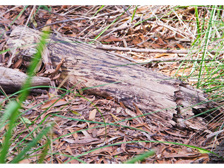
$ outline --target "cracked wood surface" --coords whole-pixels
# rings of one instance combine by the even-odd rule
[[[8,93],[12,93],[18,91],[24,83],[27,77],[27,75],[22,72],[18,71],[20,70],[9,69],[11,68],[0,67],[0,85],[3,89],[4,91]],[[45,86],[50,84],[50,79],[45,77],[38,77],[36,76],[32,78],[32,81],[31,86]]]
[[[206,130],[206,125],[200,117],[189,120],[184,120],[194,115],[193,110],[204,110],[208,108],[208,103],[203,103],[207,100],[201,91],[195,89],[188,85],[184,84],[180,81],[164,75],[128,61],[115,55],[106,52],[98,49],[93,46],[86,44],[69,40],[68,38],[60,37],[56,37],[52,35],[47,46],[48,53],[54,67],[63,59],[65,60],[62,66],[62,73],[61,78],[64,79],[68,74],[68,79],[69,83],[75,85],[77,89],[84,88],[89,88],[84,90],[86,93],[97,95],[108,98],[109,97],[114,99],[118,102],[121,102],[130,109],[135,109],[135,105],[145,113],[152,113],[153,120],[164,126],[172,127],[173,126],[177,126],[181,128],[190,128],[196,130]],[[16,27],[12,32],[8,41],[8,47],[12,49],[17,45],[23,56],[32,55],[28,53],[35,48],[35,43],[37,43],[39,38],[40,32],[32,29],[26,28],[25,32],[21,35],[22,27]]]

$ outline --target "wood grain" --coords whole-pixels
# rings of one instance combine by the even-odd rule
[[[209,104],[206,102],[207,100],[201,91],[194,88],[180,81],[164,75],[128,61],[122,58],[104,51],[95,48],[95,46],[90,45],[76,41],[72,41],[67,38],[61,37],[56,37],[52,35],[47,46],[48,52],[54,67],[63,59],[65,60],[62,66],[62,79],[68,76],[68,83],[74,85],[78,89],[83,88],[84,92],[104,97],[114,99],[117,103],[122,102],[129,109],[135,110],[135,105],[145,113],[151,113],[155,120],[162,125],[170,127],[174,126],[185,127],[191,127],[190,120],[186,122],[184,120],[194,115],[193,109],[200,110],[208,109]],[[27,28],[25,33],[21,36],[19,43],[23,45],[18,46],[23,53],[30,53],[25,50],[30,49],[28,46],[35,47],[34,43],[38,42],[40,32]],[[22,27],[16,27],[12,32],[8,44],[9,48],[13,48],[18,41]],[[206,125],[200,117],[199,123],[197,126],[193,126],[192,129],[201,130],[206,129]],[[26,48],[20,47],[26,44]],[[200,106],[196,104],[201,103]]]
[[[27,77],[27,75],[22,72],[21,72],[18,70],[9,68],[1,67],[0,68],[0,85],[5,92],[8,93],[12,93],[18,91],[24,83]],[[38,77],[36,76],[32,78],[32,86],[49,86],[50,84],[50,78],[44,77]]]

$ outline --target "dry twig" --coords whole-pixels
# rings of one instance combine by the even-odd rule
[[[97,49],[109,50],[118,51],[125,51],[134,52],[151,53],[169,53],[182,54],[197,53],[201,51],[196,50],[172,50],[156,49],[144,49],[130,48],[118,47],[114,47],[106,45],[102,45],[100,46],[96,46]],[[217,52],[216,51],[210,50],[209,52],[213,54]],[[223,54],[224,53],[223,51],[218,52],[221,54]]]

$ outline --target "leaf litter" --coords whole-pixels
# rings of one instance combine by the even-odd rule
[[[125,108],[123,104],[118,104],[111,100],[104,99],[90,95],[77,95],[74,93],[67,94],[61,99],[55,98],[48,100],[50,97],[44,94],[30,97],[30,103],[23,107],[22,112],[25,119],[25,124],[19,123],[14,137],[18,136],[21,137],[13,143],[14,149],[10,153],[9,161],[13,159],[18,153],[22,146],[16,146],[19,140],[31,141],[32,137],[25,137],[46,117],[45,123],[54,122],[51,138],[52,142],[50,150],[54,152],[48,154],[43,163],[82,163],[82,161],[88,163],[103,163],[108,164],[125,162],[137,155],[152,149],[156,149],[156,155],[145,159],[142,163],[206,163],[208,160],[208,154],[203,154],[196,150],[189,150],[188,147],[169,144],[145,142],[133,143],[124,143],[130,141],[168,141],[204,147],[209,144],[206,140],[205,134],[195,132],[190,129],[181,130],[167,127],[153,120],[153,115],[145,115],[136,107],[135,111]],[[87,42],[95,42],[118,47],[150,48],[157,49],[172,49],[181,50],[188,49],[195,37],[190,33],[196,30],[193,22],[187,22],[187,20],[194,20],[194,8],[190,7],[177,10],[176,12],[172,11],[172,6],[139,6],[131,23],[129,13],[133,13],[135,7],[131,7],[127,12],[120,16],[124,9],[122,6],[105,6],[100,10],[100,6],[89,6],[63,5],[61,6],[43,6],[36,9],[28,26],[35,29],[39,29],[46,25],[50,25],[53,33]],[[32,10],[32,6],[28,7],[25,13],[16,18],[23,9],[23,6],[0,6],[0,12],[1,20],[0,25],[4,30],[9,31],[19,25],[25,25],[27,18]],[[124,54],[138,61],[143,62],[156,58],[167,58],[182,57],[186,55],[178,54],[169,54],[139,53],[114,51],[119,54]],[[178,62],[156,62],[147,64],[147,66],[167,75],[173,75],[181,64]],[[14,61],[14,67],[25,72],[27,67],[26,60],[17,57]],[[35,155],[40,152],[38,151],[20,163],[37,163]],[[118,21],[113,24],[96,40],[93,39],[98,35],[120,15]],[[3,53],[0,56],[0,63],[7,62],[11,55]],[[61,65],[56,69],[40,70],[46,75],[57,72]],[[184,72],[189,75],[191,66],[184,69],[179,69],[177,76]],[[4,34],[0,43],[5,44],[8,35]],[[124,142],[123,144],[103,147],[114,143]],[[32,126],[27,128],[30,122],[34,122]],[[37,132],[35,130],[31,136],[35,136]],[[93,150],[93,151],[85,155],[81,154]],[[44,145],[44,138],[39,144]],[[0,100],[6,98],[1,95]],[[182,21],[179,17],[186,18]],[[98,14],[94,15],[98,9]],[[0,46],[4,50],[4,45]],[[168,11],[172,14],[167,15]],[[6,130],[5,126],[2,130]]]

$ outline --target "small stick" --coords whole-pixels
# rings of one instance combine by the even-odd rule
[[[49,26],[60,23],[70,22],[73,21],[86,20],[91,20],[88,18],[76,18],[72,19],[69,19],[55,22],[41,26],[37,28],[38,30],[44,27]]]
[[[184,61],[188,62],[192,61],[190,62],[197,61],[203,61],[201,60],[192,59],[178,58],[179,57],[175,58],[159,58],[151,59],[144,61],[138,61],[130,57],[123,55],[115,53],[112,54],[115,55],[119,57],[123,58],[132,62],[134,62],[138,64],[148,64],[152,62],[174,62],[178,61],[180,62],[184,62]],[[213,61],[211,60],[202,60],[205,61]],[[218,60],[221,61],[221,60],[222,59]]]
[[[96,46],[97,49],[109,50],[118,51],[125,51],[134,52],[151,53],[170,53],[183,54],[187,54],[191,52],[192,53],[196,53],[200,51],[196,50],[172,50],[156,49],[141,49],[131,48],[117,47],[113,47],[106,45],[102,45],[100,46]],[[210,50],[210,51],[208,50],[210,53],[214,54],[217,52]],[[224,51],[219,51],[220,54],[223,54],[224,52]]]

